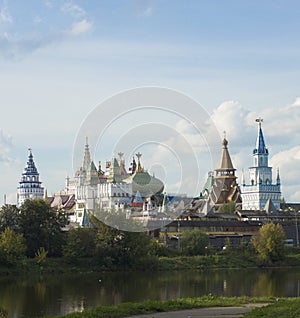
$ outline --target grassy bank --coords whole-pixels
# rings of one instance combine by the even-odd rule
[[[133,315],[147,314],[159,312],[165,312],[188,309],[195,308],[202,308],[218,306],[222,307],[237,306],[241,306],[248,303],[272,303],[276,301],[276,298],[266,297],[259,298],[241,297],[220,297],[209,295],[196,298],[186,298],[164,301],[148,301],[141,303],[125,303],[115,306],[102,306],[89,310],[84,311],[81,313],[73,313],[62,316],[64,318],[108,318],[127,317]]]
[[[244,317],[251,318],[257,318],[261,317],[268,318],[293,318],[300,317],[300,298],[283,298],[265,307],[257,308],[253,309],[252,311],[245,314]]]
[[[0,276],[24,274],[34,275],[42,273],[47,274],[55,274],[81,272],[115,271],[138,270],[162,271],[183,270],[193,270],[214,269],[227,268],[225,269],[236,268],[278,267],[300,267],[300,256],[299,249],[290,249],[287,254],[284,260],[277,262],[267,264],[261,263],[259,259],[255,253],[248,250],[230,249],[225,251],[205,256],[181,256],[177,254],[170,256],[154,257],[138,260],[135,264],[128,266],[121,264],[112,264],[108,267],[99,264],[98,261],[92,258],[77,258],[76,262],[70,263],[66,262],[63,258],[48,258],[43,266],[39,266],[35,259],[28,258],[16,267],[11,267],[0,266]]]

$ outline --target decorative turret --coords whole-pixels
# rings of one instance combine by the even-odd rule
[[[91,161],[89,169],[87,171],[86,176],[85,185],[95,185],[99,184],[99,178],[97,169],[93,161]]]
[[[128,174],[125,167],[125,162],[123,159],[123,155],[125,155],[121,152],[118,153],[119,158],[119,162],[114,155],[111,161],[111,162],[108,167],[109,167],[109,172],[108,176],[107,181],[111,183],[121,183],[124,178],[128,177]]]
[[[21,180],[19,184],[17,192],[18,200],[18,206],[22,205],[27,199],[43,199],[44,195],[44,188],[40,185],[43,183],[39,181],[39,174],[34,162],[33,157],[32,150],[33,149],[29,148],[29,154],[27,163],[22,174]]]
[[[133,157],[133,158],[129,168],[129,172],[132,176],[135,172],[136,170],[136,162],[134,156]]]
[[[142,155],[139,151],[136,155],[138,159],[138,163],[137,165],[136,172],[144,172],[144,170],[141,165],[140,159]]]
[[[91,163],[91,158],[88,142],[88,137],[86,137],[86,143],[84,153],[82,168],[86,171],[89,170]]]
[[[279,168],[277,168],[277,175],[276,180],[276,184],[279,185],[281,184],[279,172]]]

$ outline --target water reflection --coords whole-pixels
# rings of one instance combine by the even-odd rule
[[[237,296],[241,295],[256,296],[265,296],[290,297],[299,296],[300,286],[300,269],[286,270],[277,269],[269,270],[252,269],[248,270],[238,270],[194,271],[164,272],[97,273],[51,276],[32,278],[28,277],[8,278],[0,278],[0,306],[9,312],[10,317],[37,317],[45,315],[57,315],[102,305],[112,305],[128,301],[141,301],[149,299],[164,300],[173,298],[202,296],[209,293],[222,296]]]

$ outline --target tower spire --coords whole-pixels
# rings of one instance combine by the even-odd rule
[[[84,151],[83,163],[82,166],[83,170],[87,171],[90,167],[91,163],[91,157],[89,147],[88,141],[88,137],[86,137],[86,143]]]
[[[227,146],[228,144],[228,142],[226,138],[224,138],[222,142],[222,151],[218,168],[217,170],[235,170],[232,163],[231,158],[229,154]]]
[[[136,155],[138,159],[138,162],[136,170],[138,172],[143,172],[143,169],[140,162],[140,159],[142,155],[139,151]]]
[[[279,168],[277,168],[277,176],[276,181],[277,185],[280,185],[281,183],[280,179]]]
[[[268,154],[268,151],[266,147],[262,130],[262,125],[263,119],[260,117],[256,119],[256,121],[258,124],[258,133],[256,143],[256,147],[253,151],[253,154]]]

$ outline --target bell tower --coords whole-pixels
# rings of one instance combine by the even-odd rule
[[[243,200],[242,208],[245,210],[263,210],[269,198],[274,205],[276,209],[280,209],[280,198],[281,196],[279,171],[277,175],[276,184],[272,184],[272,167],[269,167],[268,160],[269,152],[266,146],[262,129],[262,125],[263,119],[259,117],[256,121],[258,125],[258,130],[255,149],[253,151],[253,166],[249,168],[249,184],[243,184],[241,188],[242,194],[242,202]]]
[[[43,199],[44,195],[44,189],[41,185],[42,183],[39,179],[39,174],[34,162],[33,158],[32,149],[30,148],[28,149],[29,153],[28,160],[21,177],[17,191],[18,203],[17,201],[18,206],[22,205],[27,199]]]

